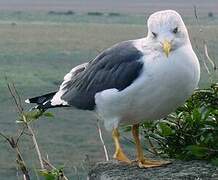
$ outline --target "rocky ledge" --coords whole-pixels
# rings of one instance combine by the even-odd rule
[[[190,161],[186,162],[182,161],[175,161],[168,165],[163,167],[145,169],[141,169],[134,165],[128,165],[116,162],[117,161],[110,161],[108,162],[104,162],[96,163],[90,170],[88,174],[88,180],[218,180],[218,167],[212,165],[204,162],[198,161]]]

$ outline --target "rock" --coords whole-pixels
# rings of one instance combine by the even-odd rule
[[[96,163],[91,169],[88,174],[88,180],[218,180],[218,167],[212,165],[205,162],[197,161],[186,161],[188,162],[180,161],[175,161],[168,165],[163,167],[145,169],[141,169],[135,165],[128,165],[114,161],[110,161],[108,162],[104,162]]]

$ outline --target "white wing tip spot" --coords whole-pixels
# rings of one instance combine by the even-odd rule
[[[25,103],[29,103],[28,104],[31,102],[29,101],[31,100],[27,99],[26,98]]]

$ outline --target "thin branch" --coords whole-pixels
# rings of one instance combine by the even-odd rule
[[[11,84],[7,83],[7,86],[12,97],[14,101],[17,108],[19,114],[22,115],[23,111],[22,112],[22,108],[20,108],[19,101],[18,103],[16,96],[14,91],[13,93],[13,90],[10,85]]]
[[[198,16],[197,9],[196,5],[193,6],[194,11],[194,15],[198,25],[200,27],[199,30],[201,33],[202,31],[199,20]]]
[[[21,104],[21,99],[19,95],[17,90],[16,89],[14,83],[13,85],[13,82],[11,86],[9,83],[7,85],[11,95],[13,98],[20,115],[21,115],[24,122],[24,123],[29,131],[32,137],[33,143],[39,160],[41,168],[44,169],[44,167],[42,159],[41,153],[39,149],[38,143],[37,142],[36,137],[31,127],[27,122],[26,116],[24,115],[23,114],[23,108]]]
[[[197,21],[198,21],[197,9],[196,5],[193,6],[194,10],[194,15]]]
[[[0,136],[2,136],[6,141],[10,142],[10,140],[7,136],[0,132]]]
[[[107,149],[103,139],[102,134],[101,128],[99,122],[99,120],[97,120],[97,126],[100,139],[103,146],[105,157],[106,161],[109,161],[109,158]]]
[[[199,55],[203,62],[203,64],[209,76],[211,76],[210,70],[209,69],[206,63],[205,59],[201,54],[201,52],[198,46],[197,47],[197,43],[195,46],[197,53],[198,51],[198,55]]]
[[[21,98],[13,82],[12,85],[12,86],[16,95],[18,100],[17,100],[21,111],[23,112],[23,110]]]
[[[15,145],[17,145],[21,137],[25,132],[25,127],[23,127],[23,128],[18,135],[15,143],[17,144]]]
[[[158,153],[150,138],[151,137],[146,138],[148,139],[149,144],[151,148],[151,149],[155,155],[158,155]]]
[[[208,67],[204,58],[203,59],[203,63],[206,70],[209,76],[210,75],[211,75],[210,71]]]
[[[23,174],[24,180],[30,180],[30,178],[28,170],[26,165],[24,161],[20,151],[17,145],[15,149],[15,150],[17,154],[17,163],[19,166]]]
[[[28,170],[23,158],[19,149],[17,141],[15,141],[13,137],[10,138],[5,135],[4,134],[0,132],[0,136],[1,136],[8,142],[11,147],[16,153],[17,159],[16,161],[19,168],[23,174],[23,179],[26,180],[30,180],[30,178]]]
[[[215,72],[216,68],[217,70],[215,62],[211,59],[209,55],[207,46],[206,41],[203,37],[203,39],[204,53],[208,61],[209,61],[212,66],[212,67]],[[205,58],[205,57],[202,57],[203,63],[204,66],[209,76],[211,83],[213,80],[211,74],[211,73],[208,66],[207,65]],[[199,20],[197,12],[197,8],[198,7],[194,6],[194,15],[200,30],[199,30],[201,34],[202,31]],[[199,54],[200,56],[200,53]]]
[[[14,138],[10,138],[6,136],[2,133],[0,131],[0,136],[2,136],[11,146],[16,152],[17,156],[17,163],[20,169],[23,174],[23,179],[26,180],[30,180],[29,173],[28,175],[28,170],[22,157],[18,146],[19,139],[21,138],[23,134],[26,134],[28,133],[24,131],[27,129],[29,133],[28,134],[29,135],[32,137],[32,141],[38,157],[40,164],[42,170],[48,170],[44,167],[49,164],[52,169],[58,170],[47,161],[44,161],[43,163],[43,159],[37,142],[35,134],[29,123],[29,122],[24,112],[24,110],[22,106],[22,103],[21,98],[14,84],[7,83],[8,88],[11,95],[14,101],[17,108],[19,114],[22,119],[23,124],[23,128],[17,135],[17,137],[15,141]],[[62,171],[63,170],[60,170],[60,174],[58,178],[60,180],[68,180],[64,175]],[[46,165],[43,164],[46,162]],[[7,76],[6,79],[7,81]]]
[[[31,134],[34,146],[39,160],[41,168],[44,169],[44,166],[41,153],[37,142],[36,137],[30,125],[28,123],[26,124],[28,129]],[[26,119],[25,115],[24,117],[23,115],[24,121]]]
[[[206,56],[208,60],[211,64],[214,70],[214,72],[217,68],[215,63],[210,57],[208,53],[208,50],[206,42],[204,40],[204,48],[205,56]]]

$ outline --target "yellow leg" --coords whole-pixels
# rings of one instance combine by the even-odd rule
[[[139,124],[137,124],[132,126],[132,134],[134,138],[136,145],[136,149],[138,165],[140,168],[144,168],[157,167],[171,163],[168,161],[155,161],[147,159],[144,157],[143,148],[142,150],[141,143],[139,137]]]
[[[114,129],[113,130],[112,135],[115,145],[115,152],[113,157],[117,160],[122,161],[127,163],[131,163],[131,162],[124,153],[120,145],[119,140],[120,135],[118,129],[116,128]]]

